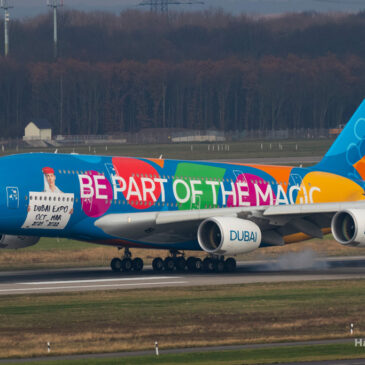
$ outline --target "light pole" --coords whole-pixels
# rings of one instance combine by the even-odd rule
[[[0,4],[2,9],[4,9],[4,36],[5,40],[4,45],[5,45],[5,49],[4,53],[6,57],[8,56],[9,48],[9,39],[8,24],[10,20],[9,11],[10,8],[14,8],[13,7],[10,2],[10,0],[1,0],[1,2]]]
[[[58,42],[57,23],[57,8],[63,6],[63,0],[47,0],[47,6],[53,8],[54,28],[54,59],[57,59],[58,55]]]

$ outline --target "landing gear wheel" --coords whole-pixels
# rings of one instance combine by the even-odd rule
[[[171,272],[174,271],[174,270],[176,266],[175,267],[175,262],[174,258],[170,257],[166,257],[164,261],[164,265],[165,271]]]
[[[236,269],[236,260],[233,258],[230,258],[226,259],[224,264],[225,266],[225,271],[230,272],[234,272]]]
[[[182,272],[180,271],[185,271],[186,263],[186,261],[184,257],[181,256],[176,258],[175,263],[176,270]]]
[[[124,258],[122,261],[122,270],[123,272],[127,272],[131,271],[132,267],[132,260],[129,258]]]
[[[202,271],[203,267],[203,263],[201,259],[200,258],[196,258],[194,264],[194,271],[198,272]]]
[[[203,261],[203,265],[204,271],[209,272],[213,272],[214,270],[214,262],[212,258],[206,257]]]
[[[219,272],[217,273],[221,273],[224,272],[225,268],[225,262],[222,260],[218,260],[214,262],[214,271]]]
[[[162,259],[159,257],[158,257],[154,259],[152,263],[153,270],[156,272],[160,272],[162,271],[164,267],[164,263]]]
[[[137,257],[138,258],[133,259],[132,262],[132,266],[134,271],[138,272],[142,271],[143,267],[144,264],[142,259]]]
[[[120,272],[122,267],[122,260],[121,260],[118,258],[113,258],[111,261],[110,265],[113,272]]]
[[[189,271],[195,271],[195,261],[198,260],[194,257],[189,257],[186,262],[186,265]]]

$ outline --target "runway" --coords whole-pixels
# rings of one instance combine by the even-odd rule
[[[357,279],[365,279],[365,257],[342,257],[338,258],[325,258],[313,260],[307,267],[300,270],[283,267],[282,261],[261,261],[239,262],[236,273],[169,273],[155,274],[149,266],[140,273],[114,273],[108,268],[85,268],[4,272],[0,272],[0,295],[14,295],[25,294],[70,292],[100,290],[119,290],[145,288],[143,289],[153,288],[187,286],[222,285],[235,284],[264,283],[322,280]]]

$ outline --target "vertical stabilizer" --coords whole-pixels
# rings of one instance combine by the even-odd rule
[[[365,180],[365,99],[353,115],[343,130],[334,142],[322,160],[313,169],[334,173],[351,178],[360,179]]]

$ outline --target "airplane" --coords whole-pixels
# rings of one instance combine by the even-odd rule
[[[0,158],[0,233],[0,247],[6,249],[18,249],[36,244],[40,237],[62,237],[125,249],[123,255],[111,259],[111,269],[116,272],[142,271],[144,262],[140,257],[132,258],[130,248],[140,248],[168,250],[167,258],[155,257],[152,263],[155,272],[180,270],[218,272],[233,272],[236,268],[235,256],[247,253],[266,246],[282,246],[332,232],[336,241],[345,246],[365,247],[365,99],[320,162],[312,167],[298,167],[142,158],[69,154],[31,153],[12,155]],[[186,258],[184,254],[186,250],[206,252],[205,260],[193,256]]]

